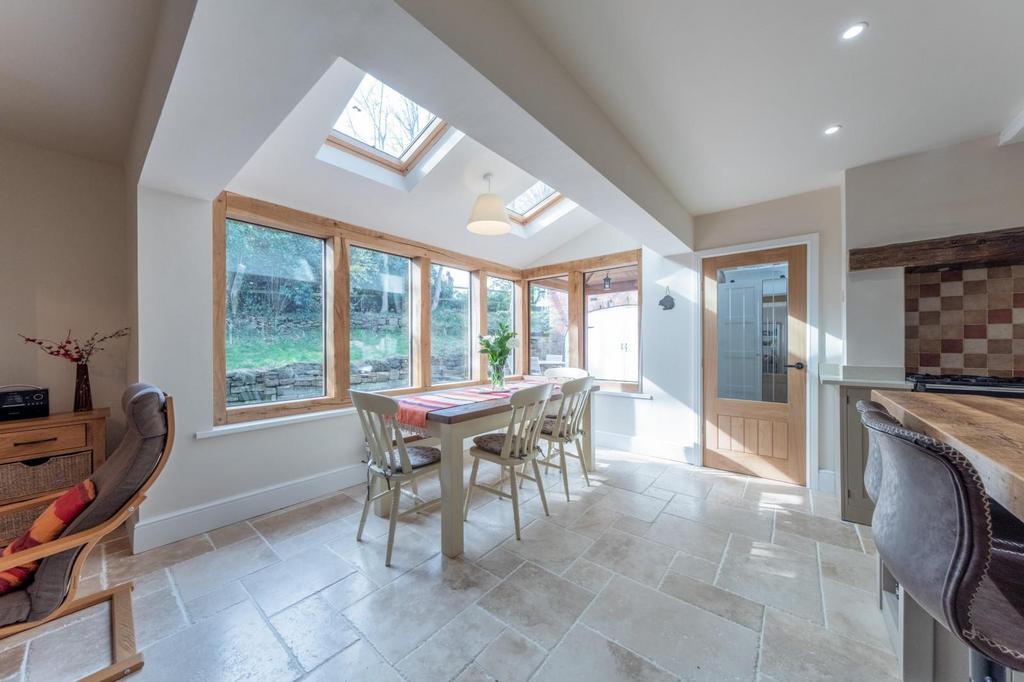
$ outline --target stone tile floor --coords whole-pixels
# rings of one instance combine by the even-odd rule
[[[873,593],[875,562],[869,529],[839,521],[837,498],[791,486],[614,451],[599,451],[600,465],[588,489],[572,467],[571,501],[567,503],[557,471],[545,476],[551,515],[545,517],[535,490],[522,489],[523,540],[514,540],[510,502],[477,492],[466,527],[465,558],[451,561],[439,555],[440,511],[405,516],[398,529],[392,569],[383,567],[387,523],[371,515],[364,543],[354,541],[364,488],[358,487],[132,556],[123,535],[107,541],[86,570],[85,589],[95,590],[133,578],[137,637],[147,662],[136,680],[559,680],[890,680],[898,673]],[[105,605],[0,644],[0,680],[71,680],[109,663]],[[423,497],[437,497],[436,480],[420,484]]]

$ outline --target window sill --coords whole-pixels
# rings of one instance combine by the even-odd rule
[[[612,389],[603,389],[594,395],[598,396],[624,399],[641,400],[653,400],[653,395],[649,394],[630,392],[617,391]]]
[[[195,432],[195,439],[200,440],[272,428],[349,415],[355,413],[354,407],[347,407],[343,408],[327,410],[236,423],[213,427],[207,430]]]

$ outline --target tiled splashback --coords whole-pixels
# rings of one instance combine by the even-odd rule
[[[931,272],[905,272],[905,363],[907,373],[966,374],[1006,377],[1024,377],[1024,265]]]

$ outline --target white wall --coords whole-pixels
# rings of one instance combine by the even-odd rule
[[[938,149],[850,169],[845,172],[845,224],[847,248],[875,246],[968,233],[1024,226],[1024,144],[999,147],[996,135]],[[903,268],[890,268],[848,274],[846,284],[847,365],[896,368],[902,373],[904,351],[903,326]]]
[[[698,250],[734,246],[788,237],[817,233],[820,239],[819,280],[808,284],[819,288],[819,364],[839,365],[843,355],[842,304],[843,263],[841,194],[839,188],[828,188],[776,200],[699,216],[695,220],[695,241]],[[819,389],[819,470],[835,471],[837,465],[839,436],[838,423],[838,390],[833,386],[821,385]]]
[[[0,384],[27,383],[50,387],[51,413],[72,410],[76,369],[67,361],[46,355],[36,348],[23,343],[17,333],[61,340],[70,328],[78,338],[88,337],[95,331],[108,332],[131,324],[128,308],[124,198],[124,173],[119,166],[47,150],[0,138],[0,312]],[[126,382],[127,339],[111,341],[106,350],[96,354],[90,366],[94,406],[112,408],[107,448],[115,446],[124,430],[119,398]]]
[[[643,399],[598,393],[595,400],[596,443],[605,447],[634,450],[655,456],[697,464],[698,460],[699,423],[695,408],[697,401],[694,373],[699,364],[697,351],[692,342],[699,308],[695,256],[691,253],[664,257],[645,247],[642,258],[641,363]],[[640,248],[640,244],[629,235],[603,222],[544,256],[534,266],[590,257],[626,250]],[[671,311],[662,310],[657,303],[665,295],[666,285],[677,303]]]
[[[136,552],[365,481],[365,465],[360,464],[362,437],[356,416],[345,410],[341,416],[199,440],[195,435],[213,427],[212,290],[212,203],[147,188],[138,189],[138,222],[139,374],[142,379],[159,386],[176,398],[177,435],[172,456],[141,511],[135,534]]]

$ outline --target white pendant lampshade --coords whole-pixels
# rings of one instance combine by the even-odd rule
[[[504,201],[498,194],[488,192],[478,196],[475,202],[466,228],[472,233],[489,236],[494,236],[506,234],[512,231]],[[490,185],[490,173],[484,176]]]

